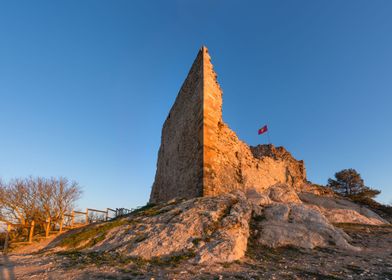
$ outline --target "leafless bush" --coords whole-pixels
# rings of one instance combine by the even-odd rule
[[[49,179],[38,177],[36,178],[30,177],[22,179],[13,179],[7,184],[0,182],[0,221],[20,224],[25,225],[29,224],[33,219],[36,223],[43,224],[49,218],[54,222],[58,222],[64,214],[72,209],[75,203],[80,197],[82,192],[80,186],[75,182],[71,182],[67,179],[62,177]]]

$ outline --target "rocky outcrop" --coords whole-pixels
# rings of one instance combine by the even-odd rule
[[[230,262],[243,258],[247,250],[248,240],[252,240],[252,246],[282,247],[291,246],[309,249],[332,246],[346,250],[357,251],[361,249],[350,245],[350,237],[332,224],[342,222],[339,217],[345,217],[344,222],[379,224],[383,223],[374,212],[358,208],[350,203],[332,198],[321,198],[314,195],[301,193],[299,196],[292,187],[282,184],[277,184],[261,192],[250,189],[245,193],[238,191],[219,195],[181,200],[174,200],[156,205],[149,205],[134,212],[127,217],[106,223],[90,225],[67,234],[51,247],[91,252],[114,253],[123,257],[148,261],[156,261],[176,259],[185,259],[193,263],[203,263]]]
[[[297,204],[288,204],[278,203],[265,207],[257,217],[254,226],[257,242],[262,245],[273,247],[292,246],[312,249],[316,247],[325,247],[331,245],[335,245],[341,248],[353,250],[358,250],[360,249],[352,246],[348,243],[350,239],[344,232],[334,227],[320,212],[305,205]]]
[[[127,217],[107,223],[88,226],[66,236],[54,246],[61,246],[65,249],[76,249],[88,252],[113,252],[122,256],[147,260],[184,258],[196,263],[230,262],[241,258],[245,255],[249,237],[260,245],[271,247],[293,246],[311,249],[317,247],[337,246],[342,249],[351,250],[360,250],[349,243],[350,239],[342,230],[334,227],[333,223],[337,222],[338,213],[344,209],[344,215],[351,214],[344,222],[352,222],[378,224],[382,223],[374,213],[364,211],[360,213],[353,210],[352,206],[340,201],[325,201],[308,194],[300,194],[301,200],[296,192],[289,186],[280,184],[273,186],[261,193],[250,190],[245,194],[240,191],[220,195],[213,197],[204,197],[185,200],[174,200],[158,205],[150,205],[138,210]],[[332,208],[343,204],[348,208],[342,209]],[[306,199],[306,203],[301,202]]]
[[[302,203],[302,202],[293,188],[283,184],[277,184],[270,187],[262,192],[258,192],[253,189],[248,189],[246,193],[247,198],[253,205],[262,206],[270,205],[270,204],[278,202],[283,203]]]
[[[197,263],[212,262],[231,262],[244,256],[247,246],[249,234],[249,223],[251,215],[251,206],[243,194],[239,192],[233,194],[227,194],[216,197],[208,197],[191,199],[186,201],[172,201],[166,204],[154,206],[140,211],[116,222],[116,226],[106,232],[94,228],[88,229],[94,234],[88,234],[89,239],[79,244],[73,244],[73,249],[81,249],[87,252],[115,252],[128,257],[150,260],[154,259],[187,258]],[[59,245],[68,243],[59,241]],[[87,243],[91,245],[85,248]]]
[[[252,190],[261,193],[269,187],[276,184],[284,183],[298,190],[306,181],[306,173],[303,161],[297,161],[282,147],[275,147],[271,145],[260,145],[256,147],[251,147],[239,140],[236,134],[222,121],[222,91],[217,81],[217,76],[213,68],[207,48],[203,47],[198,54],[169,114],[163,126],[161,144],[158,156],[157,170],[149,202],[158,202],[167,201],[174,198],[190,198],[202,196],[213,196],[239,190],[245,191]]]
[[[320,211],[332,223],[353,223],[375,225],[388,224],[388,222],[375,213],[369,209],[363,206],[354,203],[348,200],[340,198],[334,197],[319,196],[314,194],[308,193],[300,193],[299,196],[302,201],[306,204],[312,206]]]

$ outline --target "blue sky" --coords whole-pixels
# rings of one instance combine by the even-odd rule
[[[15,177],[36,176],[65,176],[79,182],[85,192],[79,204],[81,208],[131,207],[146,204],[154,178],[162,125],[199,48],[203,43],[208,47],[224,93],[223,117],[240,138],[250,144],[266,143],[266,137],[257,135],[257,129],[265,123],[269,124],[271,141],[276,145],[284,145],[295,157],[305,160],[309,180],[323,184],[336,172],[344,168],[356,168],[362,175],[366,184],[383,190],[378,201],[392,203],[392,109],[392,1],[386,1],[186,1],[104,1],[100,0],[34,1],[0,1],[0,175],[5,181]]]

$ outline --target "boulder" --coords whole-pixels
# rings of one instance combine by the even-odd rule
[[[258,206],[262,206],[272,204],[273,202],[290,203],[296,203],[301,204],[302,202],[293,188],[285,184],[276,184],[271,186],[264,191],[260,192],[255,189],[248,189],[246,192],[246,196],[251,203]]]
[[[301,204],[302,202],[293,188],[288,186],[289,185],[281,184],[276,184],[267,189],[265,193],[266,193],[271,200],[275,202],[288,203],[292,203]]]
[[[348,200],[342,198],[332,197],[318,196],[310,193],[300,193],[299,196],[300,198],[305,204],[314,206],[318,208],[320,212],[324,214],[328,220],[332,223],[354,223],[375,225],[388,224],[388,222],[372,211],[364,206],[359,205],[352,202]]]
[[[316,247],[323,247],[335,245],[341,248],[352,250],[360,250],[347,242],[351,239],[341,230],[334,227],[328,221],[320,212],[305,205],[276,203],[265,207],[262,216],[256,217],[256,221],[254,227],[256,235],[255,238],[259,244],[270,247],[275,247],[292,246],[312,249]]]

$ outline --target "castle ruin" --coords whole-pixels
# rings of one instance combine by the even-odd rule
[[[306,175],[304,163],[295,159],[282,147],[275,147],[271,145],[260,145],[256,147],[251,147],[239,140],[237,136],[222,120],[222,91],[218,83],[208,51],[206,47],[202,47],[199,52],[183,84],[163,126],[161,144],[159,151],[156,174],[150,198],[150,202],[154,203],[167,201],[173,198],[190,198],[204,196],[213,196],[237,190],[263,192],[266,188],[279,183],[286,184],[296,189],[300,188],[306,181]]]

